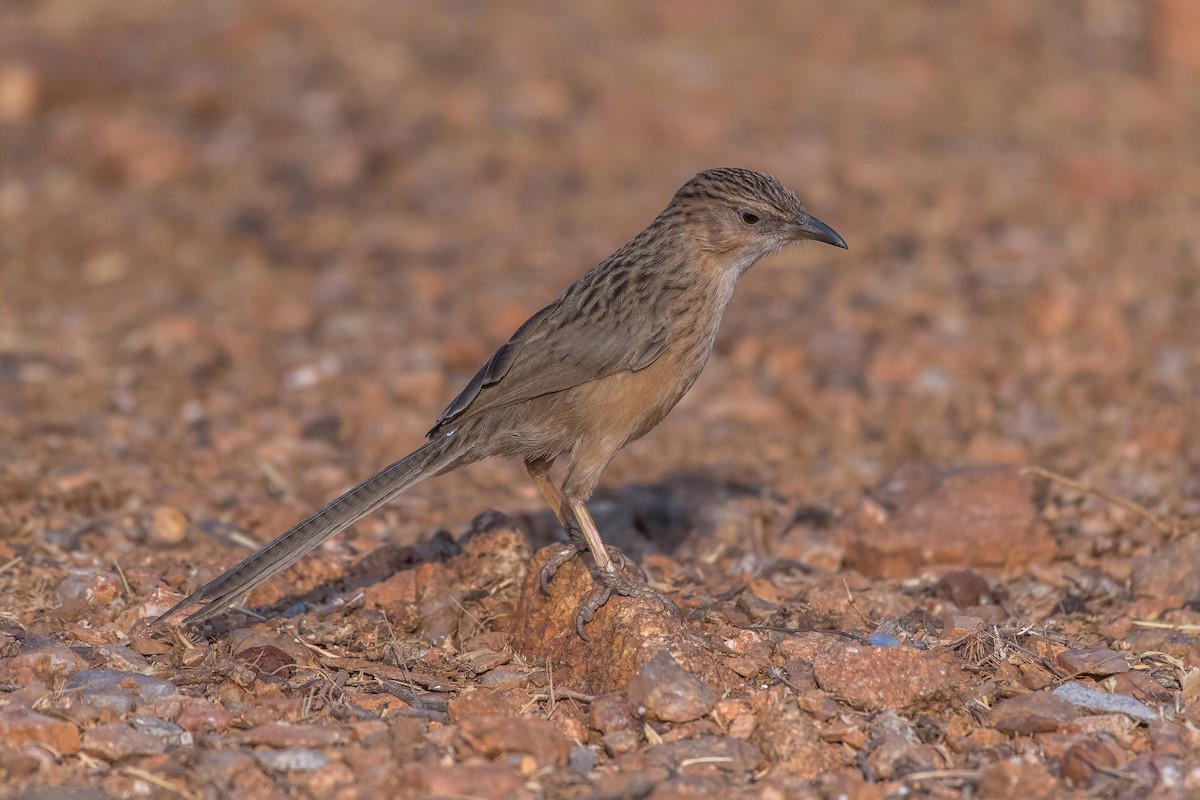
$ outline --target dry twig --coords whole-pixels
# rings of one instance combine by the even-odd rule
[[[1158,531],[1168,538],[1174,538],[1177,534],[1176,526],[1165,521],[1144,506],[1133,501],[1092,485],[1078,481],[1056,472],[1037,466],[1026,466],[1023,471],[1032,473],[1084,493],[1094,495],[1104,500],[1127,510],[1141,517],[1152,524]]]

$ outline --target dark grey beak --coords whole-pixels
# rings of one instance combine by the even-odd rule
[[[844,249],[848,249],[846,242],[837,232],[824,222],[806,213],[802,213],[796,218],[795,223],[799,238],[812,240],[832,245]]]

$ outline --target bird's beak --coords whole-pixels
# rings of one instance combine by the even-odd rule
[[[848,249],[846,242],[837,232],[824,222],[806,213],[802,213],[793,221],[798,238],[812,240],[832,245],[844,249]]]

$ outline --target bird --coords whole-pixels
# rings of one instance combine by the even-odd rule
[[[334,500],[182,600],[153,622],[157,624],[194,605],[204,604],[184,620],[190,626],[214,617],[250,590],[418,482],[489,457],[519,458],[568,538],[540,570],[540,588],[547,593],[557,570],[571,558],[587,553],[596,588],[579,606],[575,628],[585,639],[584,626],[613,595],[657,595],[644,580],[627,575],[620,552],[606,548],[586,503],[615,453],[653,429],[693,385],[710,357],[720,322],[741,276],[759,260],[793,243],[810,240],[848,249],[845,240],[830,226],[808,213],[795,194],[776,178],[744,168],[724,167],[703,170],[684,183],[659,215],[637,235],[565,289],[554,301],[532,315],[501,345],[433,423],[424,444]],[[549,475],[555,460],[565,456],[570,460],[560,486]]]

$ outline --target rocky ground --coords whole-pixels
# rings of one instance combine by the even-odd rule
[[[1036,2],[530,4],[353,2],[7,2],[0,12],[0,797],[181,797],[809,797],[1182,798],[1200,796],[1200,17],[1188,0]],[[774,256],[744,278],[705,375],[664,424],[615,459],[592,506],[602,529],[683,612],[646,600],[615,599],[576,637],[573,611],[592,583],[582,564],[568,564],[543,596],[535,580],[556,530],[518,464],[487,463],[423,484],[250,595],[246,607],[196,631],[148,628],[148,620],[322,503],[417,445],[439,410],[518,323],[645,224],[692,172],[726,163],[774,172],[850,242],[849,252],[815,246]]]

